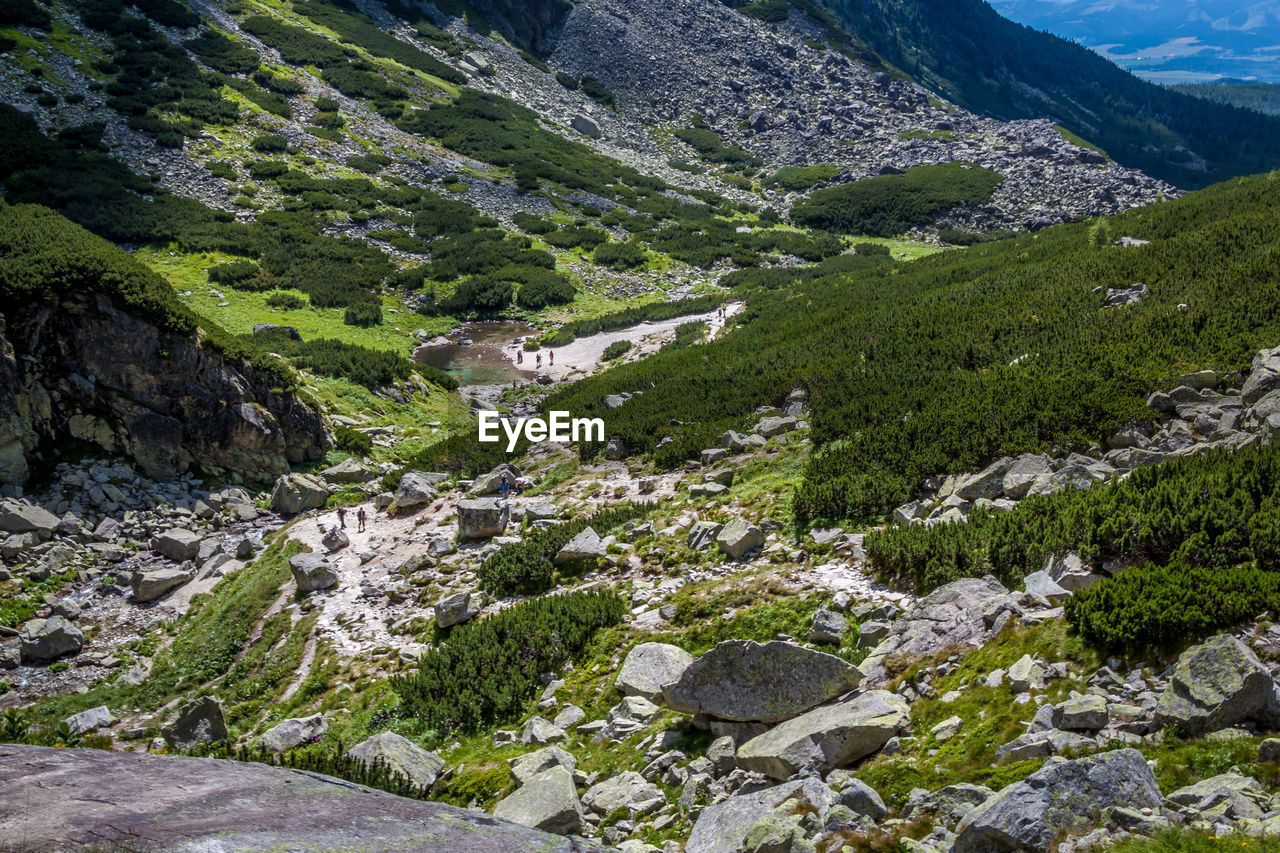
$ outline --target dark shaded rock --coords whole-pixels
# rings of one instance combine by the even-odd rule
[[[235,365],[212,347],[199,342],[193,335],[164,330],[149,321],[117,308],[110,296],[100,293],[65,301],[29,300],[7,307],[0,328],[0,394],[0,448],[4,448],[0,482],[24,482],[30,472],[30,455],[41,441],[56,443],[73,438],[94,444],[107,453],[127,455],[152,479],[168,479],[194,465],[233,471],[257,481],[272,479],[293,464],[322,456],[329,442],[321,415],[289,390],[281,390],[279,380],[243,363]]]

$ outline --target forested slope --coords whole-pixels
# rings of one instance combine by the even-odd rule
[[[1280,342],[1280,208],[1276,201],[1277,173],[1229,182],[1172,202],[1103,221],[1057,227],[1032,235],[899,264],[874,256],[842,256],[805,269],[744,271],[725,279],[750,300],[739,329],[706,347],[662,353],[577,384],[550,399],[548,407],[600,415],[634,449],[653,450],[659,463],[674,465],[715,444],[720,431],[745,425],[747,415],[759,404],[777,405],[796,384],[811,392],[813,439],[818,446],[794,505],[801,523],[823,518],[878,517],[913,496],[927,476],[978,469],[997,456],[1024,451],[1087,449],[1123,423],[1153,419],[1144,397],[1190,369],[1242,369],[1258,349]],[[1141,282],[1150,289],[1138,305],[1104,310],[1105,291]],[[605,394],[644,391],[616,409],[604,408]],[[1130,248],[1113,244],[1122,235],[1151,241]]]

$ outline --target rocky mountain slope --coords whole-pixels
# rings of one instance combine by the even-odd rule
[[[930,95],[804,1],[363,2],[23,0],[0,17],[0,332],[7,482],[0,488],[0,844],[15,836],[32,849],[154,848],[615,849],[629,853],[806,853],[1266,849],[1280,824],[1280,633],[1280,450],[1276,175],[1257,175],[1186,195],[1068,139],[1045,120],[997,122]],[[604,420],[606,431],[562,444],[518,436],[513,449],[477,441],[479,417],[496,411],[507,426],[553,410]]]
[[[143,267],[111,253],[106,244],[46,210],[0,209],[0,257],[6,259],[0,289],[10,304],[0,319],[0,401],[6,413],[0,440],[0,481],[10,484],[26,483],[34,468],[50,464],[50,448],[68,440],[81,441],[98,452],[128,457],[148,476],[166,480],[197,466],[224,476],[270,481],[294,464],[322,456],[330,441],[319,412],[299,399],[295,389],[278,387],[288,379],[202,338],[191,319],[165,303],[174,301],[170,287]],[[82,243],[91,247],[82,257]]]

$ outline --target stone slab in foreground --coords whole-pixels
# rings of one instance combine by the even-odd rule
[[[407,799],[321,775],[232,761],[80,749],[60,749],[19,745],[0,745],[0,839],[21,839],[20,853],[112,849],[116,844],[132,851],[253,851],[285,849],[299,853],[356,849],[363,853],[427,851],[458,853],[560,853],[603,850],[593,844],[539,832],[477,812],[442,804]]]

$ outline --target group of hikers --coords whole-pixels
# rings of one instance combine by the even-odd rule
[[[365,532],[367,521],[367,514],[365,509],[362,505],[358,510],[356,515],[358,527],[356,532]],[[347,511],[345,507],[339,507],[337,512],[340,528],[346,529],[345,518],[346,520]]]
[[[511,479],[508,474],[503,474],[500,481],[498,489],[499,495],[504,498],[509,497],[513,491],[517,495],[521,495],[525,489],[533,485],[531,478],[522,476]]]
[[[517,350],[517,364],[523,364],[524,360],[523,350]],[[548,350],[548,358],[549,366],[554,366],[554,351]],[[542,353],[539,351],[536,355],[536,365],[539,369],[542,365]]]

